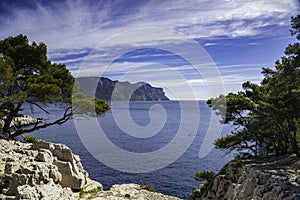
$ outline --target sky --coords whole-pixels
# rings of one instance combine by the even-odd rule
[[[30,41],[43,42],[48,46],[48,57],[52,62],[64,63],[75,77],[86,76],[104,76],[114,80],[137,82],[147,82],[154,86],[163,88],[169,98],[174,100],[179,99],[185,100],[204,99],[217,96],[221,93],[236,92],[241,90],[241,84],[247,80],[258,84],[263,78],[260,72],[262,67],[274,67],[274,62],[282,57],[286,46],[296,40],[290,35],[290,18],[300,12],[299,1],[295,0],[170,0],[163,1],[159,0],[73,0],[0,0],[0,39],[21,34],[27,35]]]

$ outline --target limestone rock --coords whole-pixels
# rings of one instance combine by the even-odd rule
[[[55,150],[55,147],[53,143],[42,141],[44,140],[40,140],[40,141],[37,142],[39,143],[33,144],[31,148],[34,150],[47,149],[51,151],[51,152]]]
[[[41,141],[35,144],[31,144],[12,141],[8,141],[0,139],[0,194],[13,197],[17,196],[21,198],[34,199],[41,199],[44,194],[39,190],[49,191],[49,193],[53,193],[54,187],[58,187],[57,191],[63,195],[62,190],[65,191],[65,189],[78,191],[85,187],[88,178],[88,174],[81,165],[79,156],[75,156],[67,146],[60,144],[54,144],[49,142]],[[67,197],[61,199],[68,199],[68,195]],[[48,193],[49,198],[51,199]]]
[[[95,190],[103,190],[103,187],[101,183],[95,181],[90,179],[89,177],[87,180],[87,183],[86,184],[83,188],[83,192],[89,192]]]
[[[37,161],[51,163],[53,162],[53,157],[51,151],[47,149],[41,149],[38,153],[36,157],[35,156],[35,161]]]
[[[129,200],[127,199],[136,200],[179,200],[179,198],[165,195],[156,192],[152,192],[145,190],[141,189],[139,185],[135,184],[120,184],[116,185],[113,185],[110,190],[106,191],[99,192],[94,194],[92,193],[87,194],[80,198],[82,200],[86,199],[103,200]]]
[[[80,162],[79,156],[73,154],[71,150],[65,145],[61,144],[54,144],[44,141],[40,141],[34,145],[32,149],[39,149],[39,153],[36,158],[36,160],[44,160],[44,162],[49,161],[53,161],[52,157],[47,155],[51,155],[56,158],[53,163],[58,169],[61,175],[61,179],[60,184],[64,187],[69,187],[75,190],[81,190],[86,183],[87,173],[83,168]]]
[[[25,115],[21,117],[15,117],[11,123],[10,126],[25,126],[33,124],[42,122],[42,120],[36,119],[26,115]]]
[[[27,126],[33,124],[39,123],[43,121],[42,120],[33,118],[29,116],[25,115],[20,117],[15,117],[12,121],[10,125],[11,127],[14,126]],[[0,124],[2,124],[5,122],[2,120],[0,120]]]
[[[17,189],[16,199],[40,200],[48,200],[52,199],[59,200],[75,200],[73,193],[70,188],[63,188],[59,185],[55,184],[52,180],[49,183],[32,186],[27,185],[19,186]]]
[[[271,200],[291,199],[300,200],[300,183],[296,177],[299,177],[300,173],[300,158],[297,158],[293,155],[280,158],[270,158],[262,160],[238,160],[232,161],[225,166],[215,178],[210,187],[205,190],[198,189],[194,189],[189,199],[192,200],[221,199],[234,200],[238,199],[247,200],[257,199],[262,200],[266,200],[273,199]]]
[[[78,171],[73,169],[73,167],[70,162],[61,161],[57,160],[59,161],[55,161],[54,163],[58,168],[60,172],[62,175],[62,179],[60,183],[63,187],[69,187],[75,190],[80,190],[84,186],[86,182],[84,174],[80,173],[78,173]]]

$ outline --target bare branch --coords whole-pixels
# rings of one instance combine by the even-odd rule
[[[36,106],[47,114],[50,115],[50,113],[40,105],[37,103],[33,101],[26,100],[26,102],[32,104]],[[31,110],[33,110],[32,108]]]
[[[41,126],[39,122],[36,122],[34,125],[34,126],[28,129],[25,129],[17,130],[9,135],[11,136],[9,137],[13,138],[22,134],[31,132],[44,128],[57,124],[60,125],[64,123],[70,119],[72,117],[73,113],[71,109],[71,107],[67,107],[65,111],[63,116],[59,119],[56,120],[52,122],[46,123],[46,122],[43,124]]]

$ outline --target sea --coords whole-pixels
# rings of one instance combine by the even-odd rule
[[[29,134],[48,141],[65,144],[70,147],[73,153],[79,155],[84,168],[91,178],[103,184],[105,190],[109,189],[112,185],[117,184],[129,183],[146,184],[154,187],[157,192],[178,197],[187,200],[193,189],[198,187],[202,182],[195,180],[195,173],[201,171],[212,171],[216,173],[234,156],[214,147],[213,142],[217,137],[224,136],[232,131],[232,127],[228,125],[222,125],[219,117],[208,106],[205,101],[133,101],[129,102],[109,102],[112,109],[103,116],[90,119],[86,117],[78,116],[61,125],[55,125]],[[42,117],[46,119],[57,118],[62,115],[62,110],[54,105],[48,105],[47,110],[50,114],[46,114],[34,107],[34,114],[30,107],[25,107],[22,113],[37,117]]]

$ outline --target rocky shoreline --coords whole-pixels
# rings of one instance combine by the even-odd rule
[[[35,200],[41,199],[46,200],[56,199],[61,200],[71,200],[76,199],[83,200],[87,199],[106,200],[123,200],[134,199],[165,200],[179,200],[179,198],[145,190],[140,185],[134,184],[124,184],[114,185],[109,191],[104,191],[101,183],[91,180],[87,172],[83,168],[79,156],[73,154],[71,150],[65,145],[41,141],[35,144],[19,142],[17,141],[0,139],[0,200],[26,199]],[[277,157],[263,159],[241,160],[234,160],[228,163],[205,189],[194,189],[189,200],[216,199],[226,199],[230,200],[241,199],[245,200],[260,199],[265,200],[270,199],[274,200],[279,199],[295,200],[300,199],[300,159],[293,155]]]
[[[205,189],[194,189],[190,199],[191,200],[225,199],[230,200],[286,200],[300,200],[300,158],[293,154],[286,156],[244,160],[234,160],[228,163]]]
[[[36,200],[40,199],[47,200],[55,199],[58,200],[89,199],[137,199],[178,200],[179,198],[165,195],[155,192],[148,191],[143,189],[138,184],[130,184],[114,185],[109,191],[104,191],[101,183],[94,181],[90,179],[87,172],[83,168],[79,156],[73,154],[71,150],[66,145],[60,144],[54,144],[49,142],[41,141],[35,144],[28,143],[24,143],[16,141],[0,139],[0,200],[25,199]]]

